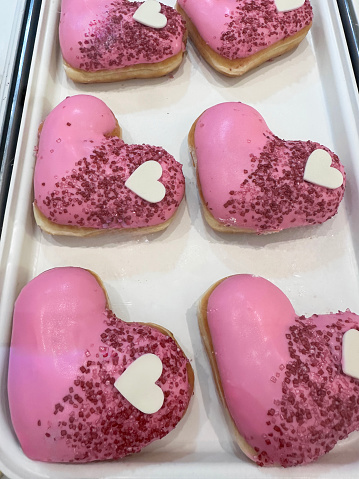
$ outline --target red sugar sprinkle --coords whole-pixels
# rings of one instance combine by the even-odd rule
[[[308,319],[303,316],[296,318],[294,325],[290,326],[286,337],[291,358],[284,368],[280,365],[286,375],[282,383],[282,397],[273,401],[273,407],[267,411],[267,419],[263,427],[264,437],[271,437],[270,441],[261,439],[262,448],[257,448],[259,443],[253,444],[258,450],[256,461],[258,465],[269,465],[278,462],[278,453],[280,449],[279,462],[284,468],[307,463],[330,451],[338,441],[345,438],[359,426],[359,380],[343,375],[341,364],[341,353],[335,354],[339,342],[341,346],[344,329],[358,329],[359,318],[355,314],[343,329],[344,320],[341,313],[337,313],[328,327],[330,335],[322,329],[316,315]]]
[[[293,35],[307,26],[311,23],[313,15],[311,6],[308,0],[306,0],[304,4],[301,8],[291,11],[283,13],[278,11],[273,0],[237,0],[237,5],[234,11],[229,15],[227,28],[220,36],[221,45],[218,49],[219,54],[226,58],[231,59],[246,57],[273,44],[273,40],[277,41],[282,38],[286,38]]]
[[[80,367],[72,385],[64,392],[63,399],[53,407],[57,418],[52,423],[45,435],[55,441],[66,441],[66,445],[74,456],[73,462],[81,462],[119,458],[139,451],[154,440],[164,437],[175,427],[184,414],[190,399],[187,383],[187,360],[171,338],[148,326],[136,323],[126,324],[118,320],[111,311],[107,311],[104,323],[104,330],[101,334],[101,348],[110,352],[105,359],[102,355],[94,361],[88,360]],[[126,364],[144,354],[155,351],[163,362],[163,372],[159,381],[165,397],[164,404],[158,412],[148,415],[139,411],[124,398],[113,385],[115,381],[126,369]],[[95,357],[94,347],[88,347],[93,353],[91,357]]]
[[[304,169],[309,156],[315,150],[319,148],[328,150],[320,144],[313,142],[288,141],[282,140],[272,134],[268,134],[266,144],[259,156],[251,159],[253,163],[253,172],[241,183],[239,191],[229,191],[227,202],[223,204],[225,208],[231,207],[230,214],[236,217],[236,223],[239,227],[247,217],[251,221],[254,229],[260,232],[276,231],[282,229],[283,222],[288,215],[295,214],[296,221],[300,220],[309,225],[322,223],[336,214],[344,193],[344,185],[339,188],[330,190],[326,188],[317,187],[310,183],[303,181]],[[336,155],[332,154],[332,166],[339,168],[340,164],[339,159]],[[279,172],[279,165],[283,170]]]
[[[181,199],[177,192],[184,184],[184,178],[181,165],[167,152],[163,148],[147,145],[127,145],[118,137],[106,138],[94,149],[90,155],[79,160],[68,176],[64,177],[55,184],[56,190],[50,192],[43,200],[42,204],[38,204],[39,209],[54,222],[60,224],[71,224],[82,227],[89,227],[101,229],[112,228],[138,227],[138,218],[143,219],[143,227],[151,220],[151,224],[160,224],[173,214],[179,205]],[[161,181],[167,191],[163,200],[158,203],[150,203],[142,199],[124,186],[126,180],[140,165],[149,160],[157,161],[162,166],[163,170]]]

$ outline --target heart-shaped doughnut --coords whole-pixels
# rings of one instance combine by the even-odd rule
[[[60,45],[62,53],[65,70],[68,77],[77,82],[87,83],[98,82],[109,82],[134,78],[141,78],[160,77],[172,71],[180,65],[186,46],[186,25],[180,14],[173,8],[150,0],[150,5],[159,4],[160,10],[148,20],[148,4],[126,0],[115,0],[108,2],[101,0],[62,0],[59,30]]]
[[[311,27],[313,14],[309,0],[302,1],[292,0],[200,0],[177,0],[177,8],[186,20],[190,37],[201,55],[214,69],[228,76],[239,76],[267,61],[294,49],[305,37]]]
[[[167,228],[184,197],[185,182],[181,166],[164,148],[147,145],[128,145],[121,138],[121,131],[112,112],[101,100],[89,95],[77,95],[64,100],[49,114],[42,125],[39,140],[34,178],[34,209],[36,221],[43,230],[52,234],[83,236],[102,233],[109,230],[136,231],[148,233]],[[131,175],[140,176],[140,192],[125,185],[127,181],[131,182]],[[147,162],[153,167],[155,163],[156,177],[154,182],[152,168],[144,168],[146,172],[138,173]]]
[[[8,388],[10,410],[13,426],[25,454],[31,459],[48,462],[87,462],[120,458],[139,451],[151,442],[167,435],[178,423],[186,411],[193,391],[193,371],[187,359],[170,332],[157,325],[132,322],[128,323],[118,319],[108,307],[106,294],[99,279],[89,271],[74,267],[63,267],[46,271],[28,283],[21,292],[15,304],[9,363]],[[156,383],[163,395],[163,403],[156,412],[141,412],[136,406],[136,396],[130,403],[115,386],[116,381],[135,363],[148,355],[155,356],[162,365],[162,372]],[[141,398],[145,404],[151,405],[151,398]]]
[[[270,233],[293,227],[323,223],[335,214],[344,195],[345,183],[344,168],[336,154],[324,146],[312,141],[286,141],[279,138],[270,131],[263,118],[254,108],[240,102],[229,102],[216,105],[205,111],[194,123],[189,134],[189,146],[196,169],[199,189],[205,217],[210,226],[220,232]],[[331,159],[331,164],[316,168],[316,178],[304,176],[308,161],[317,163],[318,156]],[[327,168],[341,182],[328,184]],[[322,182],[318,185],[318,175]]]
[[[351,432],[359,428],[359,375],[352,377],[343,373],[342,357],[344,332],[359,329],[359,316],[349,311],[320,315],[315,314],[308,318],[296,314],[288,298],[274,285],[265,279],[248,275],[235,275],[220,281],[211,287],[203,297],[199,309],[199,324],[220,396],[234,426],[238,443],[247,456],[261,466],[278,465],[286,467],[309,463],[331,450],[339,440],[346,438]]]

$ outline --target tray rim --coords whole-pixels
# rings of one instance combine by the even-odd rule
[[[326,8],[332,13],[331,22],[327,18],[328,23],[336,23],[338,30],[334,33],[338,36],[337,41],[341,51],[336,52],[338,61],[344,66],[342,74],[339,75],[341,79],[345,78],[348,89],[345,93],[347,99],[353,106],[353,114],[356,119],[355,125],[359,125],[359,104],[358,99],[353,90],[355,82],[348,52],[345,42],[344,33],[339,22],[339,18],[337,6],[333,1]],[[13,259],[19,244],[18,240],[13,243],[10,232],[10,240],[8,231],[12,224],[11,211],[17,192],[16,188],[16,184],[21,166],[19,156],[22,145],[18,145],[15,160],[13,177],[10,185],[8,206],[5,214],[4,225],[4,229],[5,233],[0,243],[0,269],[3,263],[7,247],[9,256]],[[29,114],[30,104],[33,99],[31,95],[32,88],[30,87],[26,96],[23,117],[21,124],[19,136],[21,136],[26,126],[26,119]],[[4,275],[10,277],[14,288],[16,281],[15,273],[12,274],[11,270],[15,264],[13,262],[11,265],[7,264]],[[39,22],[39,31],[42,31],[45,12],[48,2],[44,2],[42,6]],[[37,52],[41,46],[38,33],[34,50],[34,58],[36,58]],[[181,464],[183,471],[191,471],[194,466],[193,462],[188,464]],[[36,66],[34,61],[29,78],[29,85],[32,85],[34,73]],[[198,470],[194,471],[195,477],[201,477],[202,471],[200,465]],[[11,477],[17,477],[21,479],[21,477],[12,474],[5,465],[3,468],[5,472],[10,472]],[[147,477],[161,477],[156,470],[155,474]],[[163,478],[169,473],[168,468],[164,473]],[[233,474],[237,471],[234,465]],[[2,285],[0,276],[0,291]],[[0,467],[3,466],[0,459]],[[174,472],[171,467],[171,473]],[[50,0],[53,2],[58,0]],[[359,164],[356,168],[359,169]]]

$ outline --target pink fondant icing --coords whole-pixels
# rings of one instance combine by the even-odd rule
[[[215,219],[224,225],[264,233],[297,226],[322,223],[334,215],[337,211],[344,194],[345,184],[344,168],[337,156],[326,147],[311,141],[289,141],[281,140],[270,131],[263,118],[254,108],[239,102],[230,102],[217,105],[206,110],[198,119],[194,133],[195,149],[199,180],[205,204]],[[316,149],[323,149],[331,155],[333,167],[339,170],[344,176],[343,186],[335,189],[330,189],[307,182],[303,180],[304,170],[310,154]]]
[[[141,24],[133,19],[133,15],[142,2],[131,2],[127,0],[116,0],[107,2],[103,0],[62,0],[59,32],[60,44],[63,56],[67,63],[75,68],[87,71],[111,70],[137,64],[160,62],[185,50],[185,45],[183,37],[185,30],[185,24],[180,15],[172,8],[165,5],[161,5],[161,13],[167,17],[167,25],[161,29],[155,29]]]
[[[207,45],[222,56],[231,60],[238,58],[245,58],[258,52],[289,36],[293,35],[311,23],[313,15],[309,0],[306,0],[303,6],[287,12],[279,12],[273,0],[259,0],[254,2],[250,0],[178,0],[179,4],[186,13]]]
[[[223,280],[210,295],[207,308],[207,319],[226,402],[230,413],[240,433],[255,450],[255,455],[250,457],[260,465],[280,464],[285,467],[311,462],[332,449],[339,439],[343,439],[359,427],[359,414],[357,406],[359,394],[359,381],[343,374],[341,365],[342,339],[344,332],[350,329],[359,329],[359,316],[349,311],[310,317],[297,316],[288,298],[275,286],[265,279],[248,275],[236,275]]]
[[[111,110],[100,100],[88,95],[77,95],[66,99],[55,108],[45,120],[40,134],[34,178],[35,203],[39,209],[50,221],[62,225],[101,229],[114,228],[137,228],[157,225],[166,221],[175,213],[184,195],[184,178],[181,165],[167,152],[162,148],[148,145],[129,145],[117,137],[106,137],[117,125]],[[150,203],[142,199],[125,186],[125,182],[138,167],[148,160],[158,161],[162,168],[162,175],[159,181],[164,185],[166,192],[164,199],[157,203]]]
[[[72,267],[52,269],[39,275],[24,287],[15,304],[9,364],[8,389],[11,418],[17,436],[25,454],[31,459],[48,462],[84,462],[119,458],[138,451],[154,440],[163,437],[174,428],[186,410],[190,397],[186,359],[174,340],[152,327],[137,323],[126,323],[117,318],[106,306],[106,298],[104,292],[93,275],[84,269]],[[157,383],[163,391],[165,400],[159,411],[153,414],[144,414],[131,405],[115,388],[114,382],[134,360],[148,352],[157,355],[163,363],[163,372]]]

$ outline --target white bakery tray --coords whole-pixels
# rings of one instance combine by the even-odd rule
[[[224,78],[205,64],[189,42],[186,56],[178,71],[161,79],[137,80],[105,85],[77,85],[66,79],[62,66],[57,34],[60,8],[60,0],[49,0],[43,3],[29,84],[2,237],[0,257],[0,468],[10,478],[112,479],[117,478],[247,478],[346,478],[359,476],[359,434],[354,434],[327,455],[311,465],[289,469],[258,467],[235,449],[221,409],[197,326],[196,311],[198,299],[211,284],[224,276],[239,273],[250,273],[270,279],[287,294],[299,314],[334,312],[348,308],[359,313],[359,279],[358,270],[359,236],[359,115],[358,96],[335,0],[313,0],[314,24],[310,34],[295,51],[268,63],[239,79]],[[196,376],[195,393],[187,414],[178,427],[163,440],[152,444],[139,454],[120,461],[82,465],[49,464],[31,461],[25,457],[14,434],[9,416],[6,382],[13,304],[21,288],[37,274],[52,267],[65,265],[81,266],[95,271],[106,284],[114,312],[123,319],[158,323],[171,330],[191,360]],[[54,237],[44,234],[36,227],[32,214],[32,182],[38,126],[52,108],[67,96],[87,92],[101,98],[111,107],[123,129],[124,140],[130,143],[147,143],[163,146],[183,165],[186,182],[186,200],[172,225],[163,233],[142,237],[133,237],[116,234],[86,239]],[[268,236],[215,234],[205,225],[201,213],[195,179],[187,147],[187,134],[194,120],[208,107],[223,101],[242,101],[258,109],[274,133],[282,138],[319,141],[336,152],[346,167],[347,189],[338,214],[324,225],[290,230]]]
[[[359,18],[359,0],[352,0],[352,2],[355,12],[357,18]]]

